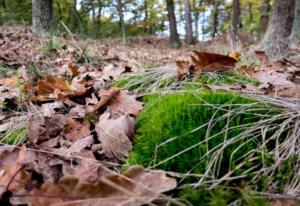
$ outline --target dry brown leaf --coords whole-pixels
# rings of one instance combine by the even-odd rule
[[[135,95],[129,95],[127,90],[120,90],[117,94],[112,96],[112,99],[108,102],[107,106],[107,110],[112,114],[124,115],[128,115],[137,116],[139,112],[143,109],[142,103],[138,102]]]
[[[130,140],[134,137],[134,131],[135,127],[133,118],[128,115],[124,115],[116,118],[115,119],[111,117],[110,113],[105,113],[99,117],[99,121],[96,125],[96,130],[98,138],[101,142],[103,151],[106,156],[110,158],[122,159],[123,157],[127,156],[129,152],[132,148],[132,144]]]
[[[73,78],[79,75],[80,74],[79,69],[77,65],[73,63],[70,63],[68,66],[68,67],[70,71],[72,79]]]
[[[28,195],[24,194],[24,198],[18,198],[18,203],[29,204],[33,206],[46,206],[54,204],[58,206],[83,205],[91,205],[91,199],[95,200],[93,205],[106,206],[114,206],[124,201],[125,205],[141,205],[149,203],[158,197],[160,193],[174,189],[176,186],[176,180],[172,178],[167,177],[164,171],[154,170],[147,172],[141,166],[136,166],[128,169],[123,175],[115,174],[103,176],[100,180],[92,184],[81,183],[77,178],[70,176],[65,176],[59,180],[58,184],[54,184],[48,181],[44,183],[41,187],[33,189]]]
[[[219,54],[203,52],[199,51],[193,51],[193,55],[191,56],[193,65],[195,66],[195,71],[197,71],[199,70],[203,72],[220,71],[224,71],[228,70],[233,69],[237,60],[231,57]]]
[[[100,91],[100,95],[99,93],[100,98],[101,98],[99,102],[94,105],[87,105],[87,107],[86,109],[88,113],[93,113],[97,111],[101,108],[107,104],[111,101],[112,101],[113,97],[119,94],[120,90],[121,89],[113,88],[109,90],[104,90]]]
[[[24,165],[26,153],[26,148],[24,145],[20,150],[16,149],[11,150],[11,149],[7,151],[5,147],[0,147],[0,198],[6,190],[9,190],[13,192],[17,191],[22,190],[26,187],[30,180],[30,177],[28,173],[24,170],[22,170]]]
[[[38,95],[47,95],[51,94],[55,92],[55,90],[59,90],[61,92],[70,92],[72,91],[70,86],[67,81],[62,78],[58,77],[56,78],[52,76],[48,75],[43,79],[38,81],[37,89]]]
[[[3,86],[11,88],[15,88],[19,82],[19,79],[16,77],[11,77],[13,78],[8,78],[0,79],[0,86]]]

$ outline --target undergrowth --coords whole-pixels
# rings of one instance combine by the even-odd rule
[[[263,205],[265,200],[261,198],[252,198],[249,194],[257,194],[261,192],[279,193],[296,192],[295,188],[300,188],[299,181],[295,176],[299,170],[299,159],[297,155],[299,148],[292,145],[298,145],[297,140],[300,134],[298,127],[300,117],[297,110],[285,110],[282,102],[263,101],[259,98],[242,96],[236,93],[203,91],[199,93],[192,90],[187,90],[168,93],[163,95],[152,94],[144,97],[145,107],[138,117],[137,122],[137,131],[133,149],[126,161],[128,165],[140,164],[151,169],[162,169],[170,172],[170,174],[178,178],[179,188],[189,188],[193,191],[186,189],[181,190],[177,195],[189,201],[194,205],[226,205],[233,202],[239,202],[239,205]],[[244,187],[243,184],[250,188],[248,192],[240,193],[236,196],[231,194],[235,190]],[[219,190],[220,187],[233,189]],[[201,204],[195,204],[201,200]]]
[[[224,85],[239,84],[249,84],[254,86],[258,86],[260,84],[257,80],[245,77],[236,72],[226,72],[218,73],[212,72],[204,73],[199,76],[195,76],[187,77],[183,80],[179,81],[176,79],[176,75],[166,74],[162,71],[147,70],[147,71],[141,73],[133,74],[128,74],[118,81],[114,82],[113,86],[127,89],[131,92],[145,92],[162,91],[178,89],[193,89],[202,88],[206,84]]]

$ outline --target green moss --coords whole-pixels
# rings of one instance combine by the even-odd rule
[[[242,97],[235,93],[213,92],[206,92],[199,94],[195,94],[191,92],[176,93],[160,96],[150,95],[144,100],[147,102],[146,106],[139,116],[137,122],[137,133],[134,148],[127,160],[129,164],[141,164],[147,167],[159,168],[164,170],[184,173],[189,172],[203,174],[206,170],[207,164],[211,159],[213,155],[206,155],[208,151],[217,150],[221,148],[224,142],[240,134],[246,128],[241,128],[229,129],[258,121],[265,115],[273,115],[263,105],[248,98]],[[251,150],[255,156],[256,149],[260,143],[260,137],[248,137],[247,138],[231,142],[223,149],[222,154],[218,164],[220,168],[216,174],[211,174],[215,177],[222,176],[242,162],[246,162],[242,171],[254,165],[250,160],[251,156],[242,157]],[[258,159],[254,164],[260,164],[262,154],[257,152]],[[248,108],[248,110],[240,109],[241,107]]]
[[[268,205],[267,200],[261,197],[255,196],[252,191],[245,191],[245,189],[239,188],[221,187],[217,187],[213,189],[209,189],[203,186],[202,187],[194,188],[190,186],[185,186],[182,191],[180,191],[179,195],[181,198],[186,200],[194,206],[226,206],[238,200],[242,203],[239,205],[254,206],[263,206]]]

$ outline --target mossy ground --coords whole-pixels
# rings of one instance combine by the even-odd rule
[[[244,205],[264,205],[266,201],[262,198],[251,198],[247,193],[248,200],[242,192],[237,192],[239,185],[244,184],[251,186],[254,182],[249,182],[254,173],[248,172],[254,168],[273,163],[271,155],[274,143],[271,140],[263,152],[258,149],[262,143],[262,139],[261,135],[255,136],[254,134],[240,139],[236,137],[246,130],[247,126],[279,113],[282,109],[274,107],[271,109],[261,102],[240,95],[236,93],[204,91],[198,92],[189,91],[169,93],[161,96],[154,94],[144,97],[144,101],[146,105],[144,109],[138,117],[137,124],[137,132],[133,150],[126,161],[129,165],[140,164],[146,167],[151,168],[161,169],[178,173],[183,174],[183,178],[179,179],[180,185],[191,184],[197,183],[201,176],[210,168],[207,179],[211,180],[223,177],[230,172],[232,176],[245,175],[242,180],[232,181],[222,184],[225,189],[216,188],[211,190],[205,185],[195,187],[187,187],[176,194],[185,199],[194,205],[226,205],[238,199]],[[258,184],[253,187],[261,191],[267,185],[262,178]],[[211,170],[211,162],[216,162]],[[194,176],[191,174],[198,174]]]

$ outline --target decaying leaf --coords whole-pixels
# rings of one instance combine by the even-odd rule
[[[22,190],[26,187],[30,180],[30,175],[24,170],[23,169],[25,159],[26,151],[26,147],[24,146],[19,150],[14,148],[10,148],[0,147],[0,198],[2,197],[3,193],[7,190],[9,190],[13,192]]]
[[[19,79],[16,77],[11,77],[13,78],[8,78],[0,79],[0,86],[3,86],[11,88],[15,88],[19,82]]]
[[[33,206],[41,206],[56,205],[60,206],[67,205],[89,205],[110,206],[114,206],[121,203],[125,203],[122,205],[141,205],[149,203],[158,197],[160,193],[168,191],[176,187],[176,180],[172,178],[167,177],[163,171],[158,170],[154,170],[147,172],[139,166],[129,168],[123,175],[116,174],[106,175],[93,184],[89,184],[81,183],[76,177],[66,176],[59,180],[58,184],[54,184],[48,181],[44,183],[41,187],[33,189],[29,194],[18,195],[24,198],[13,198],[12,202],[20,204],[29,204]]]
[[[239,55],[238,53],[232,53],[231,56],[227,56],[219,54],[205,52],[197,51],[194,50],[191,56],[191,58],[192,62],[182,60],[176,61],[176,63],[178,79],[181,80],[185,75],[192,74],[200,75],[203,72],[226,71],[232,69],[235,67],[235,63],[238,61]]]
[[[112,114],[125,115],[131,115],[135,116],[141,111],[143,107],[141,103],[137,101],[134,95],[130,95],[129,96],[128,91],[115,88],[113,88],[109,90],[102,90],[99,95],[101,99],[100,100],[99,102],[94,105],[87,105],[87,111],[88,113],[92,113],[97,111],[105,106],[106,106],[108,111]]]
[[[235,64],[236,62],[237,64],[237,60],[231,57],[219,54],[196,51],[193,51],[193,55],[191,56],[193,65],[195,66],[195,69],[196,71],[201,70],[202,72],[221,71],[226,71],[234,68]]]
[[[133,118],[127,115],[120,116],[116,118],[111,117],[111,113],[105,113],[100,116],[99,123],[96,124],[96,130],[98,137],[101,142],[103,150],[106,156],[110,158],[114,158],[121,159],[126,156],[127,156],[132,147],[131,139],[133,138],[134,132],[134,122]]]

